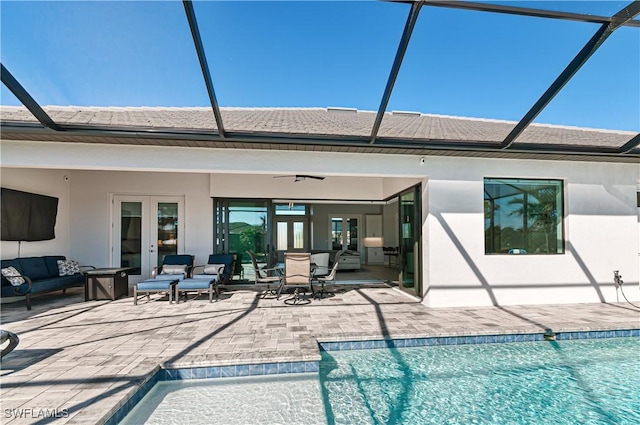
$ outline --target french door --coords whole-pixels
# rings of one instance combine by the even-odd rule
[[[165,255],[184,253],[184,198],[180,196],[157,196],[113,195],[112,248],[111,264],[115,267],[131,267],[130,275],[130,284],[149,278],[154,267],[160,266]]]
[[[359,252],[359,222],[361,221],[360,216],[345,216],[338,214],[332,214],[328,217],[331,224],[329,238],[331,245],[329,249],[337,251],[344,250]]]
[[[284,252],[308,252],[310,248],[309,239],[309,209],[307,204],[291,204],[288,205],[284,204],[274,204],[274,243],[276,255],[275,263],[280,263],[284,262]]]

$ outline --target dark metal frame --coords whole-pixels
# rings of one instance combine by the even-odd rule
[[[57,131],[61,130],[61,127],[54,122],[51,118],[15,78],[3,64],[0,64],[0,79],[2,82],[34,116],[44,126]]]
[[[213,82],[207,61],[195,14],[191,0],[184,0],[183,2],[185,10],[194,42],[199,61],[205,82],[208,94],[215,118],[219,135],[223,138],[225,137],[225,131],[219,106],[216,97]]]
[[[422,2],[413,2],[411,7],[400,42],[384,92],[377,114],[371,134],[370,144],[374,144],[386,109],[405,54],[422,5]]]
[[[52,119],[3,65],[1,71],[2,81],[45,128],[53,130],[71,132],[75,135],[83,135],[109,137],[124,137],[257,143],[319,145],[389,148],[427,149],[457,151],[509,152],[595,155],[610,156],[640,156],[636,149],[640,142],[640,133],[620,147],[591,147],[556,144],[537,144],[513,143],[614,31],[622,26],[640,27],[640,21],[632,20],[640,14],[640,1],[634,1],[614,15],[610,17],[463,1],[433,0],[423,0],[419,1],[401,0],[394,2],[412,4],[370,135],[366,137],[340,135],[330,136],[299,134],[233,132],[225,131],[220,108],[215,95],[214,85],[207,61],[193,5],[191,0],[183,0],[185,10],[218,130],[209,132],[194,130],[173,131],[144,128],[103,128],[87,125],[63,125],[56,123]],[[378,133],[417,20],[423,6],[452,8],[595,23],[602,24],[598,30],[502,142],[468,141],[456,141],[427,139],[409,140],[378,137]],[[3,131],[30,132],[42,130],[39,126],[1,123]]]

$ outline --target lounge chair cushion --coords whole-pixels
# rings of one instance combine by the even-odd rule
[[[178,280],[182,280],[186,277],[184,274],[160,274],[155,277],[155,280],[165,281]]]
[[[211,275],[215,275],[219,274],[221,270],[219,269],[223,269],[225,268],[225,264],[208,264],[204,266],[204,268],[203,273],[206,274]]]
[[[233,267],[232,267],[234,259],[234,254],[210,254],[207,263],[210,264],[223,264],[225,267],[221,275],[221,281],[227,281],[231,279],[231,274],[233,271]]]
[[[178,284],[178,290],[189,290],[208,289],[211,283],[215,281],[215,279],[192,278],[194,279],[181,280]]]
[[[173,283],[174,283],[179,279],[176,278],[172,279],[152,279],[141,281],[136,284],[138,291],[153,290],[164,290],[164,289],[168,290]]]
[[[161,274],[168,274],[172,275],[177,274],[185,274],[187,266],[185,265],[170,265],[164,264],[162,268]]]

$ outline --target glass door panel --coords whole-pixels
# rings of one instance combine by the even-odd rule
[[[120,202],[120,213],[119,264],[123,267],[132,267],[133,269],[129,274],[141,274],[142,256],[142,202]]]
[[[178,253],[179,228],[178,213],[178,203],[159,202],[157,205],[157,240],[158,247],[156,261],[156,266],[160,266],[165,255]]]
[[[331,234],[330,239],[332,244],[331,249],[334,250],[341,250],[343,245],[343,235],[342,231],[343,227],[343,222],[342,218],[337,218],[333,217],[335,218],[331,218]]]
[[[419,290],[420,250],[419,250],[421,214],[420,210],[419,197],[417,188],[413,188],[400,195],[399,209],[400,223],[400,272],[399,279],[401,288],[419,297]]]
[[[346,225],[346,241],[345,241],[347,249],[351,251],[358,252],[359,250],[358,224],[358,218],[348,218]]]
[[[305,247],[305,236],[304,222],[293,222],[293,239],[292,248],[296,250],[303,250]]]
[[[288,222],[277,222],[276,245],[276,249],[280,251],[286,251],[288,248]]]
[[[254,252],[259,265],[267,265],[269,256],[268,233],[268,202],[264,200],[234,200],[216,199],[214,203],[216,214],[216,253],[228,253],[237,254],[239,266],[237,266],[235,272],[245,279],[254,280],[254,269],[247,251],[250,250]]]

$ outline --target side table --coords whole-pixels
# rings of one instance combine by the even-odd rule
[[[115,300],[120,297],[128,295],[128,272],[132,268],[102,268],[91,270],[85,272],[85,301],[92,300]]]

